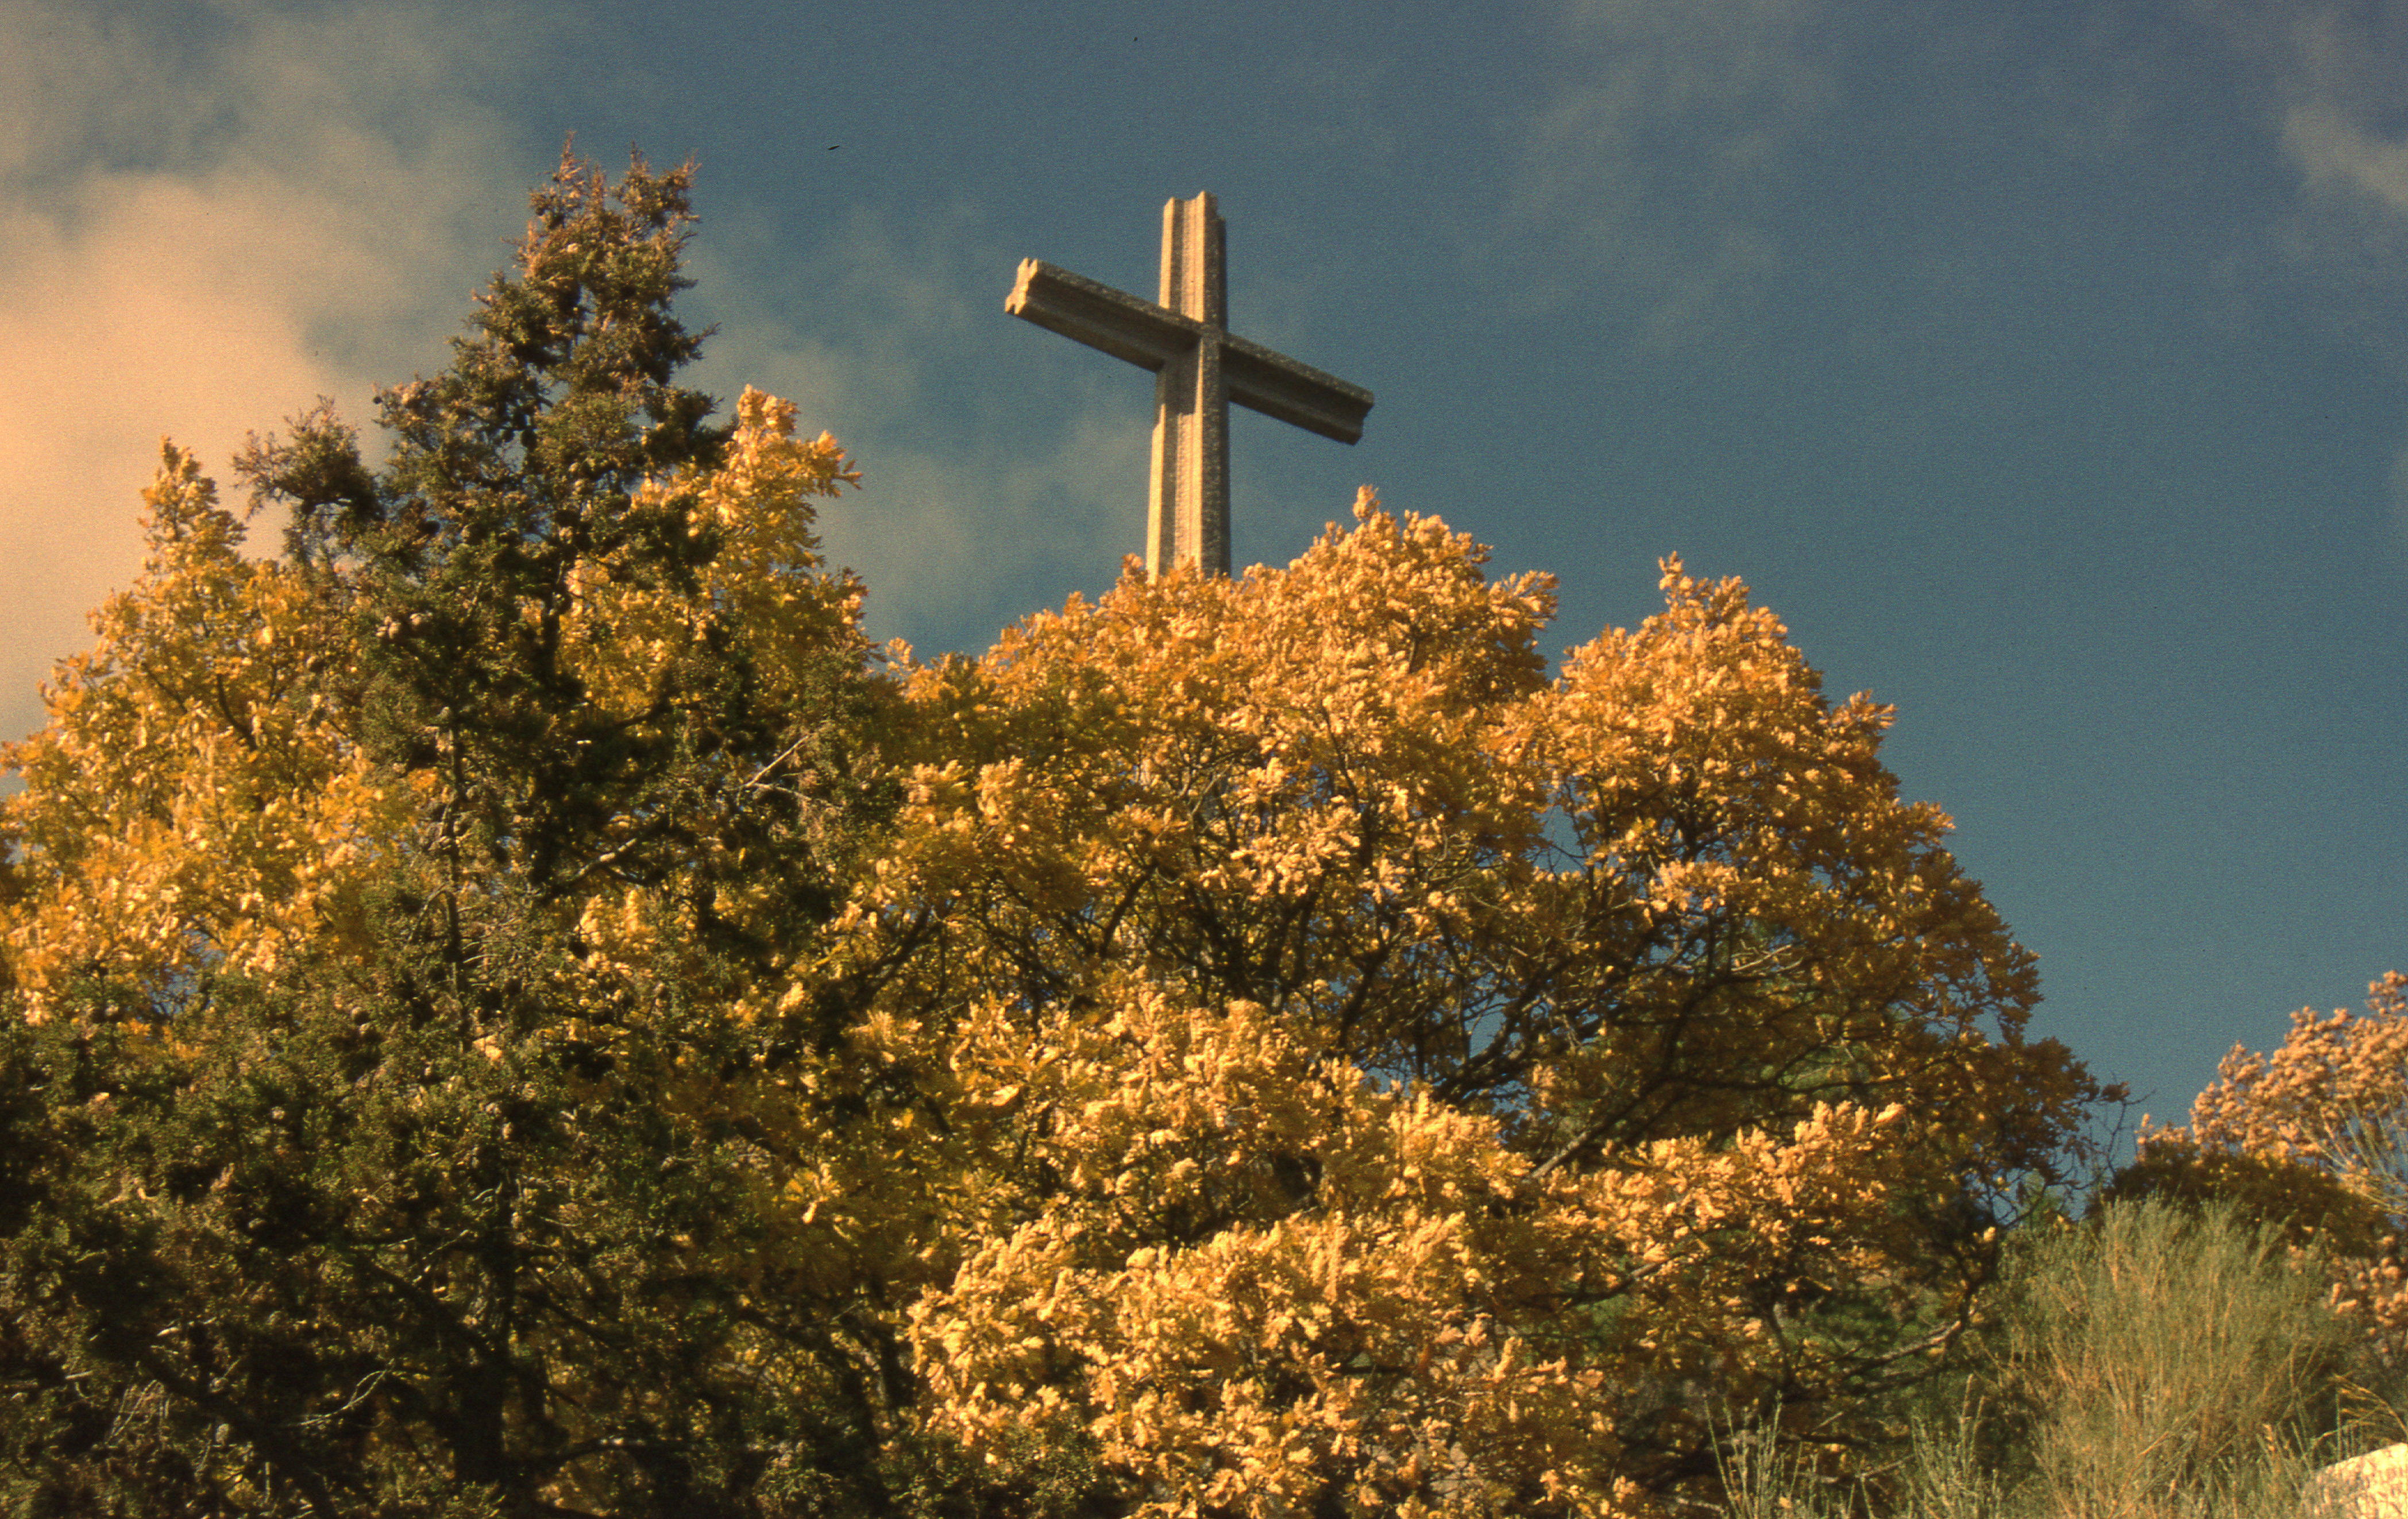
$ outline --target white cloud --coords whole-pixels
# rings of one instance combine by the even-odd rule
[[[2349,283],[2361,288],[2370,278],[2390,284],[2386,296],[2396,298],[2408,276],[2408,26],[2364,8],[2329,3],[2273,7],[2226,5],[2214,10],[2263,89],[2282,151],[2298,176],[2298,193],[2283,246],[2299,264],[2316,273],[2344,273]]]
[[[270,430],[325,394],[356,423],[366,422],[371,386],[438,362],[472,288],[500,256],[497,238],[519,222],[514,193],[530,175],[507,159],[475,93],[506,49],[459,18],[401,7],[301,7],[242,4],[117,11],[71,0],[0,0],[0,267],[9,271],[0,304],[0,736],[14,737],[40,720],[33,691],[55,659],[89,642],[84,615],[138,565],[137,494],[155,467],[163,434],[192,449],[219,475],[247,432]]]
[[[2310,201],[2359,198],[2396,216],[2408,215],[2408,143],[2403,143],[2399,116],[2408,102],[2408,29],[2391,8],[2294,2],[2276,7],[2238,4],[2214,7],[2214,12],[2246,54],[2262,66],[2272,84],[2284,149],[2303,178],[2303,189]]]
[[[2345,0],[2191,0],[2195,11],[2227,36],[2240,64],[2244,107],[2261,113],[2297,177],[2295,218],[2286,241],[2287,250],[2304,264],[2360,263],[2374,252],[2408,270],[2408,10]]]
[[[2386,137],[2372,124],[2329,100],[2311,97],[2290,104],[2284,116],[2282,137],[2286,152],[2304,174],[2313,193],[2366,198],[2393,215],[2408,214],[2408,144]]]
[[[698,381],[722,397],[749,383],[796,401],[804,428],[831,430],[862,467],[865,485],[824,510],[824,534],[831,560],[857,570],[869,585],[871,631],[980,647],[1001,626],[1080,585],[1097,590],[1115,574],[1121,552],[1141,547],[1152,378],[1010,319],[1002,308],[1018,258],[977,207],[959,203],[906,220],[861,211],[798,252],[794,229],[753,221],[741,211],[714,210],[692,250],[697,309],[718,324]],[[990,378],[998,371],[1025,375],[1028,383],[998,392]]]
[[[371,388],[440,367],[469,303],[524,221],[524,188],[546,168],[494,101],[525,116],[560,93],[533,69],[552,8],[538,0],[518,15],[466,0],[420,7],[248,0],[108,10],[108,0],[0,0],[0,738],[24,733],[41,719],[34,690],[56,659],[89,643],[85,614],[138,567],[137,500],[168,434],[220,477],[249,431],[271,431],[326,394],[376,450]],[[867,486],[827,510],[829,551],[870,580],[874,629],[973,643],[1023,612],[1031,587],[1098,586],[1141,537],[1149,388],[1146,377],[1009,320],[1001,307],[1018,256],[974,206],[955,205],[905,222],[860,213],[831,227],[798,228],[713,190],[706,162],[687,320],[722,324],[695,381],[725,398],[749,382],[796,400],[807,426],[831,428],[863,463]],[[999,394],[987,379],[1001,366],[1029,381]],[[546,66],[578,55],[570,37]]]
[[[1828,108],[1835,85],[1813,43],[1821,0],[1570,0],[1561,13],[1562,53],[1570,76],[1520,124],[1523,136],[1505,221],[1510,244],[1525,249],[1514,266],[1536,277],[1524,286],[1526,297],[1547,304],[1594,296],[1600,281],[1639,307],[1639,336],[1660,344],[1683,342],[1740,314],[1780,264],[1780,251],[1757,210],[1799,133]]]
[[[2329,322],[2370,347],[2408,378],[2408,9],[2332,0],[2195,0],[2199,10],[2229,37],[2298,184],[2289,215],[2275,239],[2288,272],[2304,289],[2269,281],[2286,301],[2309,300]],[[2402,448],[2390,474],[2394,542],[2408,565],[2408,448]]]

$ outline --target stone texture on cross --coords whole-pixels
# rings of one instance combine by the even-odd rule
[[[1033,258],[1021,263],[1006,311],[1156,373],[1157,415],[1152,449],[1146,566],[1154,576],[1183,561],[1223,577],[1230,573],[1227,406],[1232,402],[1350,445],[1359,439],[1372,394],[1227,332],[1224,225],[1211,193],[1165,204],[1159,304],[1151,303]]]

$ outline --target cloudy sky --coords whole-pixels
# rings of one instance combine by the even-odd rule
[[[2176,1118],[2233,1042],[2274,1043],[2292,1008],[2357,1005],[2374,975],[2408,964],[2408,8],[2393,0],[1544,0],[1251,3],[303,4],[0,0],[0,731],[39,723],[38,681],[136,562],[136,499],[169,434],[211,465],[325,394],[365,422],[372,386],[433,370],[567,136],[615,169],[630,149],[702,166],[692,314],[721,325],[702,382],[786,394],[856,453],[867,485],[830,514],[831,548],[870,580],[875,630],[930,650],[982,648],[1004,623],[1108,583],[1140,539],[1151,384],[1139,371],[1002,314],[1016,261],[1033,255],[1151,296],[1162,201],[1213,190],[1227,222],[1234,327],[1378,394],[1364,441],[1351,450],[1243,411],[1233,422],[1236,560],[1284,563],[1367,482],[1495,546],[1497,566],[1561,577],[1560,648],[1654,610],[1659,555],[1747,580],[1841,694],[1867,688],[1900,713],[1887,753],[1907,792],[1953,814],[1957,853],[2042,961],[2048,1000],[2038,1024]]]

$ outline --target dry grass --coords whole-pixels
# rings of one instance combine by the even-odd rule
[[[1887,1519],[2303,1519],[2307,1481],[2316,1468],[2408,1436],[2396,1397],[2377,1388],[2362,1336],[2328,1309],[2321,1275],[2290,1262],[2277,1238],[2239,1225],[2228,1210],[2192,1215],[2157,1202],[2108,1206],[2094,1221],[2019,1240],[1959,1415],[1921,1426],[1903,1468],[1884,1474],[1885,1499],[1820,1483],[1785,1453],[1742,1432],[1725,1447],[1732,1519],[1832,1519],[1873,1513]]]

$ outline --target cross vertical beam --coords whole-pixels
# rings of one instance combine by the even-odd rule
[[[1151,456],[1146,560],[1149,575],[1161,575],[1179,563],[1196,564],[1207,575],[1230,573],[1227,407],[1233,402],[1350,445],[1358,440],[1372,394],[1227,332],[1225,231],[1212,196],[1207,193],[1165,205],[1159,303],[1151,303],[1034,259],[1023,261],[1006,311],[1155,372],[1157,414]]]
[[[1206,331],[1185,355],[1165,362],[1156,376],[1156,418],[1151,450],[1146,563],[1149,576],[1157,576],[1181,561],[1197,564],[1206,574],[1230,574],[1227,458],[1227,395],[1218,336],[1226,333],[1226,231],[1210,192],[1187,201],[1171,200],[1164,207],[1159,305],[1200,323]]]

